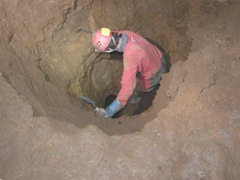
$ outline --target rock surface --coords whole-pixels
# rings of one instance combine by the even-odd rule
[[[2,0],[0,4],[1,29],[0,38],[0,84],[0,179],[218,179],[239,179],[240,175],[240,34],[239,18],[240,12],[240,3],[236,1],[180,1],[141,1],[137,4],[133,1],[96,1],[92,0],[66,1],[12,1]],[[144,36],[154,40],[169,53],[173,65],[170,72],[164,76],[151,108],[140,114],[132,117],[126,116],[116,119],[98,119],[93,113],[82,106],[78,99],[69,96],[66,86],[72,84],[75,88],[74,94],[80,94],[92,85],[92,61],[99,57],[92,51],[90,35],[74,32],[78,26],[84,26],[92,30],[106,25],[119,29],[128,29],[136,31]]]

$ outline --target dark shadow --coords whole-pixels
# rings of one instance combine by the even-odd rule
[[[110,59],[124,60],[123,59],[123,53],[121,53],[117,51],[110,53]]]
[[[141,96],[140,94],[141,99],[138,103],[134,104],[131,104],[127,103],[126,107],[122,110],[122,114],[130,116],[138,115],[149,109],[151,106],[152,108],[153,101],[156,95],[160,85],[158,85],[155,89],[150,92],[142,93],[141,92]]]
[[[142,97],[140,102],[138,104],[134,112],[134,115],[137,115],[142,113],[147,110],[152,106],[153,102],[154,99],[160,86],[160,83],[155,89],[150,92],[144,93],[140,96]]]
[[[124,115],[131,116],[137,115],[142,113],[147,110],[152,106],[153,102],[154,99],[157,93],[158,88],[159,90],[160,85],[158,85],[155,89],[150,92],[140,94],[141,98],[141,99],[138,103],[134,104],[131,104],[127,103],[127,104],[122,110],[115,114],[112,118],[115,119],[120,117]],[[111,95],[107,97],[104,105],[104,108],[108,107],[116,98],[118,96],[114,95]]]

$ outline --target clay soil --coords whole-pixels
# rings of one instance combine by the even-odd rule
[[[131,1],[55,1],[4,1],[0,2],[1,13],[0,44],[0,179],[146,179],[190,179],[237,180],[240,176],[240,22],[240,1],[219,0],[203,1],[198,0],[177,2],[173,1],[139,1],[139,5]],[[76,21],[92,29],[103,26],[113,26],[113,28],[133,30],[152,40],[165,49],[171,63],[170,73],[164,74],[159,89],[144,96],[138,106],[133,107],[127,106],[121,115],[113,119],[101,119],[96,117],[92,109],[84,104],[77,96],[81,94],[95,97],[100,92],[99,103],[105,95],[92,78],[93,66],[98,67],[92,63],[99,58],[93,51],[90,36],[83,33],[76,33]],[[114,77],[110,74],[102,84],[111,95],[119,89],[119,78],[121,74],[120,69]],[[104,62],[100,67],[114,66],[114,61],[103,58]],[[112,71],[105,71],[96,75],[100,79]],[[108,86],[114,80],[115,87]],[[155,18],[154,23],[150,23],[150,18]],[[161,14],[159,8],[165,13]]]

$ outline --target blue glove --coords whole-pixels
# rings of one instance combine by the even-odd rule
[[[111,117],[115,114],[122,109],[122,105],[120,103],[116,98],[106,109],[106,111],[107,117]]]
[[[95,111],[96,115],[101,118],[109,118],[111,117],[120,110],[122,109],[122,106],[118,100],[114,100],[106,109],[102,108],[96,108]]]

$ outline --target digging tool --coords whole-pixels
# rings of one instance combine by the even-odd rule
[[[94,111],[98,117],[103,117],[101,118],[105,117],[104,118],[110,117],[106,114],[106,112],[104,108],[98,108],[95,102],[88,98],[83,96],[80,96],[81,100],[82,99],[89,104],[94,108]]]
[[[82,31],[90,34],[93,35],[93,32],[89,30],[79,27],[80,28],[77,28],[76,32],[78,32]]]
[[[93,107],[95,111],[97,108],[98,108],[95,102],[88,98],[83,96],[80,96],[81,100],[82,99]]]

